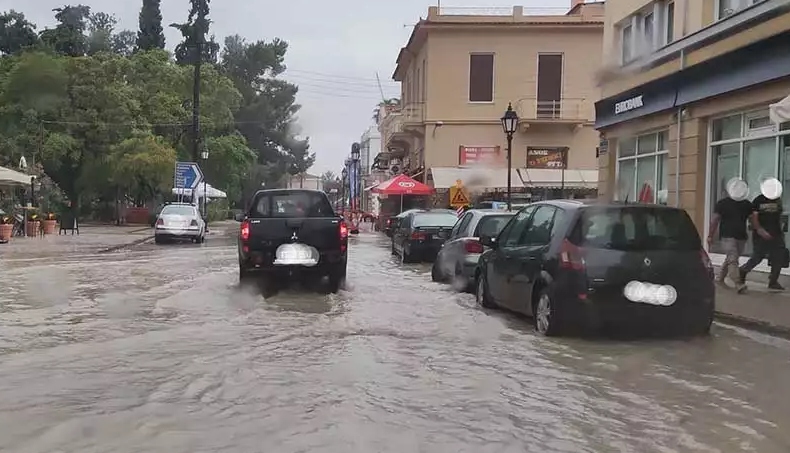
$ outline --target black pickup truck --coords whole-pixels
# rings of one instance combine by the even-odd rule
[[[236,216],[241,222],[238,244],[239,280],[246,280],[258,274],[273,281],[282,281],[291,277],[317,279],[328,277],[331,292],[339,290],[346,276],[348,239],[348,229],[342,218],[335,213],[325,193],[317,190],[294,189],[259,190],[254,196],[246,213]]]

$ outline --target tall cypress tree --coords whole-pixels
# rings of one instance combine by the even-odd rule
[[[161,8],[160,9],[161,0],[143,0],[139,18],[139,30],[137,38],[137,48],[141,51],[145,51],[155,49],[165,49],[165,39],[163,31]]]

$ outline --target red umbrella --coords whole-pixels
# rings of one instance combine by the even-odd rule
[[[644,203],[649,203],[647,204],[653,203],[654,200],[652,186],[647,182],[645,182],[642,187],[639,194],[639,202]]]
[[[430,195],[434,193],[434,189],[403,174],[401,174],[393,178],[378,185],[371,189],[375,193],[389,195]]]

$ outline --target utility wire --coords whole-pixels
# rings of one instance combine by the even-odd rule
[[[317,76],[327,77],[335,79],[355,80],[360,81],[366,81],[376,83],[376,79],[375,76],[371,77],[367,77],[351,76],[343,75],[336,73],[330,73],[324,72],[303,70],[287,68],[283,73],[284,74],[292,73],[295,74],[301,74]],[[398,83],[393,81],[392,83]]]

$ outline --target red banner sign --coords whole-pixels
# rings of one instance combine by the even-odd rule
[[[499,146],[481,147],[468,147],[463,145],[459,147],[459,165],[476,165],[481,164],[485,165],[498,164],[502,163]]]

